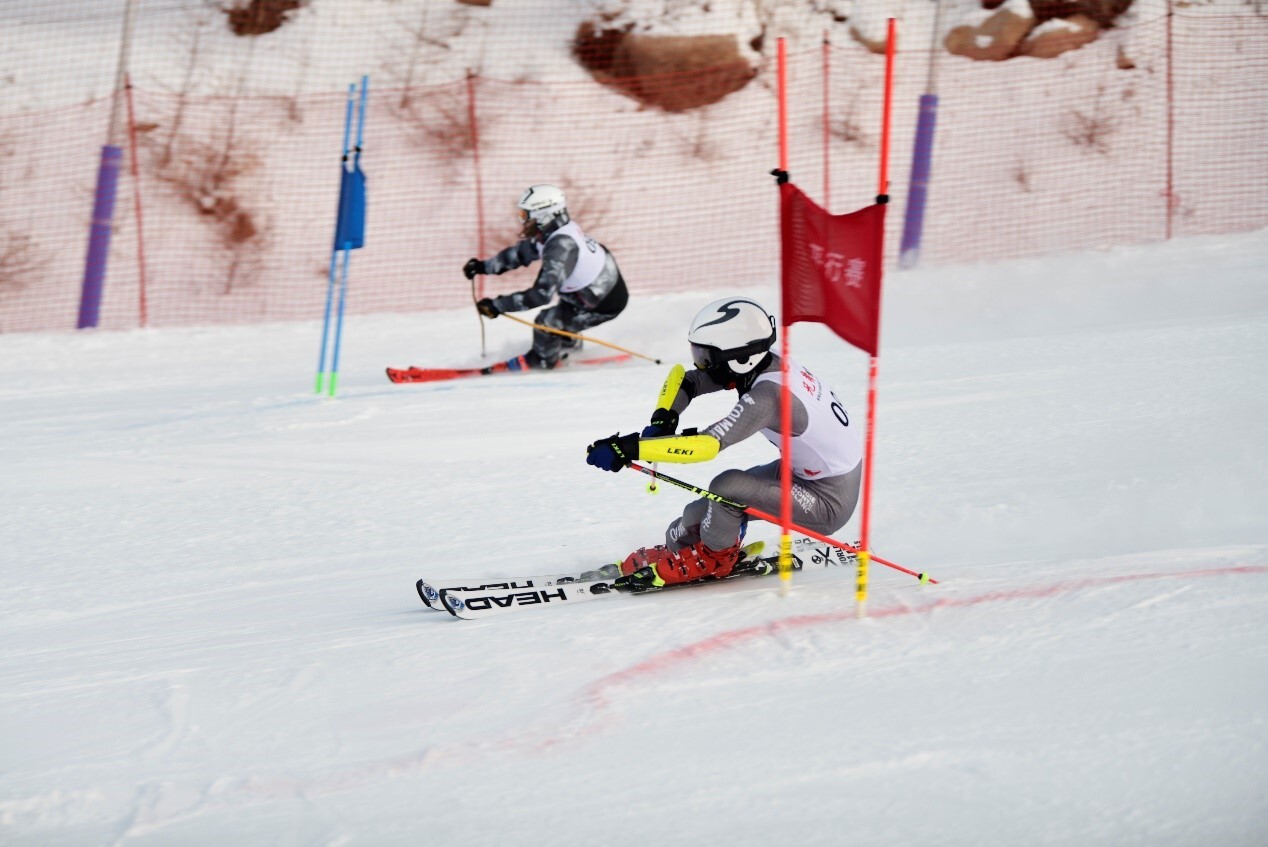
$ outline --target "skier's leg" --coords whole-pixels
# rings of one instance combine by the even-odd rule
[[[707,498],[690,503],[680,518],[671,523],[666,533],[666,544],[635,550],[620,565],[622,574],[631,574],[643,584],[656,585],[689,581],[709,576],[722,577],[730,574],[739,558],[741,541],[747,517],[743,510]],[[793,522],[813,531],[829,534],[842,528],[851,517],[858,499],[861,477],[861,465],[847,474],[820,480],[796,480],[792,490]],[[731,501],[755,507],[776,516],[781,508],[780,463],[776,462],[746,470],[727,470],[715,477],[710,487],[713,492]],[[654,581],[645,576],[653,573]]]
[[[685,508],[682,516],[671,523],[666,531],[666,544],[671,551],[676,552],[685,547],[692,546],[700,541],[700,525],[705,516],[709,501],[702,498],[691,503]]]
[[[562,337],[542,329],[534,329],[532,350],[526,355],[530,365],[537,368],[553,368],[558,361],[560,356]],[[564,302],[539,312],[535,320],[537,324],[547,327],[560,328],[562,322],[566,320],[566,312],[570,311],[570,307]]]
[[[743,510],[713,500],[705,499],[697,502],[705,504],[705,511],[699,523],[698,537],[709,548],[719,550],[738,545],[745,516]],[[748,495],[765,487],[765,481],[746,470],[731,469],[721,473],[712,480],[709,489],[716,494],[734,502],[751,505]]]
[[[557,322],[552,326],[570,333],[579,334],[609,321],[616,317],[619,313],[612,313],[590,310],[575,302],[561,300],[560,307],[567,307],[566,311],[562,309],[552,318]],[[562,350],[567,353],[579,352],[583,346],[583,340],[579,338],[560,337]]]
[[[861,464],[846,474],[819,480],[794,478],[792,496],[792,518],[794,523],[820,533],[830,534],[842,529],[853,515],[859,497],[862,471]],[[779,515],[781,508],[780,463],[776,461],[744,471],[727,471],[717,477],[711,486],[712,491],[730,500],[760,509],[773,515]],[[732,532],[730,517],[736,511],[708,501],[718,509],[711,509],[709,524],[714,527],[712,531],[702,523],[701,537],[706,544],[721,543],[724,535]]]

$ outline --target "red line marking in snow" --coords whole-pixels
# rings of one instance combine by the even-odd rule
[[[722,632],[700,641],[653,656],[629,667],[602,677],[584,688],[584,699],[597,708],[604,708],[608,702],[607,691],[638,679],[654,676],[676,666],[762,636],[771,636],[794,630],[830,623],[837,623],[857,619],[856,611],[850,610],[789,617],[754,626]],[[1006,600],[1027,599],[1040,599],[1091,587],[1161,579],[1193,578],[1243,574],[1268,573],[1268,566],[1230,566],[1226,567],[1176,572],[1131,574],[1081,579],[1042,587],[995,591],[973,597],[942,599],[920,606],[894,606],[868,611],[865,619],[886,618],[925,613],[945,608],[962,608]]]

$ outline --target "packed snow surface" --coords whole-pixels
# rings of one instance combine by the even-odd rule
[[[641,298],[594,335],[664,360],[426,385],[389,385],[384,365],[474,365],[524,351],[529,331],[504,319],[487,323],[487,356],[471,310],[350,319],[345,329],[339,397],[313,394],[319,322],[208,329],[0,336],[0,533],[5,588],[0,597],[0,842],[6,845],[699,845],[1257,845],[1268,832],[1268,390],[1268,231],[1007,263],[899,272],[887,278],[877,412],[873,546],[881,556],[941,579],[935,586],[874,566],[865,617],[855,607],[853,572],[799,573],[787,595],[768,579],[466,622],[424,608],[413,591],[417,577],[516,575],[594,566],[656,541],[689,497],[672,487],[650,497],[637,473],[603,474],[582,461],[587,442],[646,423],[668,364],[685,359],[685,329],[696,310],[726,290]],[[858,427],[866,420],[867,358],[816,325],[792,327],[793,355],[837,391]],[[705,485],[718,470],[770,461],[775,449],[757,438],[675,475]],[[711,424],[732,401],[715,395],[692,404],[683,425]],[[743,291],[777,305],[775,288]]]

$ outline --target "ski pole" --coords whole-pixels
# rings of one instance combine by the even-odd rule
[[[757,508],[741,504],[704,489],[662,473],[652,471],[647,467],[631,462],[628,466],[644,474],[653,475],[658,479],[715,502],[739,509],[752,516],[776,524],[781,523],[779,518]],[[854,554],[861,553],[859,548],[832,538],[796,524],[791,524],[789,529]],[[937,580],[924,573],[914,571],[871,554],[872,561],[918,578],[923,583],[939,584]]]
[[[486,346],[485,323],[484,315],[477,311],[477,315],[480,323],[481,339],[481,355],[483,358],[486,354]],[[474,277],[471,280],[471,291],[473,304],[478,304],[476,285]]]
[[[591,342],[650,361],[656,364],[662,364],[661,360],[593,337],[566,331],[528,321],[506,313],[500,313],[506,318],[529,327],[562,336]]]

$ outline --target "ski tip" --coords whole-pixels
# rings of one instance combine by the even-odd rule
[[[445,589],[441,589],[437,599],[439,606],[456,618],[461,617],[459,613],[464,607],[465,604],[461,598],[453,596]]]
[[[419,596],[423,603],[429,608],[434,608],[433,601],[435,598],[435,591],[420,578],[416,583],[416,589]]]

